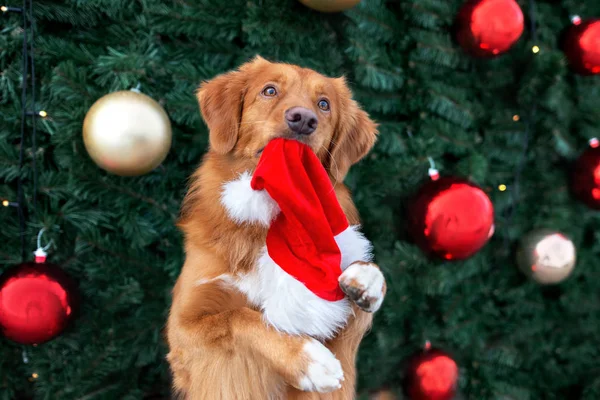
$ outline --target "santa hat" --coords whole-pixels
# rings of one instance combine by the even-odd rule
[[[266,242],[268,256],[282,269],[320,298],[329,301],[338,301],[345,297],[339,286],[338,279],[342,271],[355,261],[371,261],[371,244],[358,230],[358,226],[349,226],[348,221],[337,199],[336,194],[326,171],[310,147],[295,140],[279,138],[271,141],[265,148],[252,177],[247,173],[224,186],[222,201],[230,216],[239,223],[259,223],[269,226]]]

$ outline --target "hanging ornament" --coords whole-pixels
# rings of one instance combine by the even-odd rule
[[[422,187],[409,205],[409,229],[414,240],[425,252],[431,253],[447,260],[459,260],[468,258],[481,249],[493,234],[494,230],[494,212],[492,202],[482,189],[467,180],[455,177],[440,177],[436,169],[430,169],[431,180]]]
[[[361,0],[299,0],[300,2],[308,7],[321,12],[339,12],[347,10],[353,7],[358,4]]]
[[[568,28],[563,45],[564,51],[572,69],[576,72],[583,75],[592,75],[600,73],[600,19],[593,19],[583,20],[577,16],[572,17],[572,25]]]
[[[428,341],[424,350],[411,358],[408,363],[404,378],[404,390],[410,400],[450,400],[455,397],[459,375],[459,370],[457,364],[448,353],[438,349],[432,349]]]
[[[170,147],[172,138],[171,124],[165,110],[154,100],[148,96],[141,93],[136,88],[128,91],[118,91],[104,96],[95,102],[89,110],[85,118],[83,126],[83,137],[85,146],[90,156],[98,166],[114,174],[124,176],[135,176],[144,174],[159,166],[166,157]]]
[[[556,284],[565,280],[573,271],[576,261],[576,250],[572,241],[562,233],[556,231],[545,229],[541,229],[532,231],[523,237],[517,251],[517,262],[520,269],[528,276],[540,284]]]
[[[578,159],[575,163],[571,175],[570,184],[572,193],[581,201],[590,207],[594,209],[600,210],[600,141],[594,138],[589,141],[589,146]]]
[[[77,291],[74,283],[64,271],[56,265],[46,262],[46,251],[38,245],[35,255],[35,262],[26,262],[8,269],[0,277],[0,329],[3,335],[16,342],[23,344],[40,344],[53,338],[64,330],[74,315],[77,304]]]
[[[456,19],[456,38],[458,42],[465,51],[476,57],[493,57],[508,51],[519,39],[524,29],[524,16],[516,0],[468,0],[461,8]]]

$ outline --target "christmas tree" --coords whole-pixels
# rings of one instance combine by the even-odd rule
[[[1,273],[10,266],[32,258],[37,233],[45,227],[44,241],[52,240],[48,258],[75,279],[81,293],[80,311],[65,332],[47,343],[29,347],[0,337],[0,399],[168,399],[170,386],[163,330],[170,304],[171,290],[183,263],[182,236],[175,225],[187,182],[208,147],[208,135],[199,113],[195,91],[201,81],[236,67],[257,54],[271,60],[298,64],[331,76],[346,75],[356,99],[380,125],[379,140],[371,154],[352,169],[346,180],[361,214],[365,234],[374,242],[376,259],[387,277],[388,295],[360,349],[358,363],[360,396],[387,387],[400,396],[406,361],[427,342],[450,353],[460,369],[457,397],[472,399],[598,399],[600,395],[598,330],[600,318],[600,213],[578,201],[569,191],[571,164],[600,131],[600,79],[579,74],[569,66],[560,41],[574,14],[585,18],[600,17],[600,3],[592,1],[518,0],[525,17],[525,30],[513,47],[497,57],[482,58],[468,54],[455,40],[455,19],[464,0],[364,0],[344,13],[319,13],[293,0],[103,1],[51,0],[33,2],[31,19],[19,12],[30,7],[9,1],[0,18],[0,175]],[[172,124],[173,140],[166,160],[151,173],[135,177],[120,177],[101,170],[88,155],[82,137],[82,122],[93,103],[107,93],[136,87],[163,106]],[[446,261],[431,257],[414,243],[408,228],[407,201],[426,182],[431,159],[442,176],[462,177],[478,185],[493,200],[496,231],[484,248],[466,260]],[[573,274],[559,284],[544,286],[520,273],[515,255],[519,240],[533,228],[558,230],[571,238],[578,252]],[[27,81],[27,103],[22,108],[21,91]]]

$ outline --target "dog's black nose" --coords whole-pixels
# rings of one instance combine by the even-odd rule
[[[316,114],[312,111],[306,108],[302,107],[293,107],[285,111],[285,118],[290,129],[295,133],[302,135],[308,135],[314,132],[318,124],[318,120]]]

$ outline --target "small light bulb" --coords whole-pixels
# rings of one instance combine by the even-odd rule
[[[8,200],[4,200],[3,199],[2,204],[4,207],[8,207],[10,203]]]
[[[501,184],[498,186],[498,190],[502,192],[506,190],[507,188],[508,187],[504,184]]]
[[[512,120],[516,122],[520,120],[520,116],[516,114],[514,116],[513,114]]]
[[[535,55],[536,54],[540,52],[540,47],[536,45],[532,47],[532,51]]]
[[[3,12],[7,12],[8,11],[8,7],[6,6],[0,6],[0,10]]]
[[[47,113],[45,110],[41,110],[40,112],[39,110],[39,116],[43,118],[47,117],[48,114]]]
[[[37,379],[39,377],[38,373],[33,373],[32,376],[33,379]]]
[[[597,138],[593,138],[589,140],[589,143],[590,147],[594,148],[598,148],[600,146],[600,142]]]

